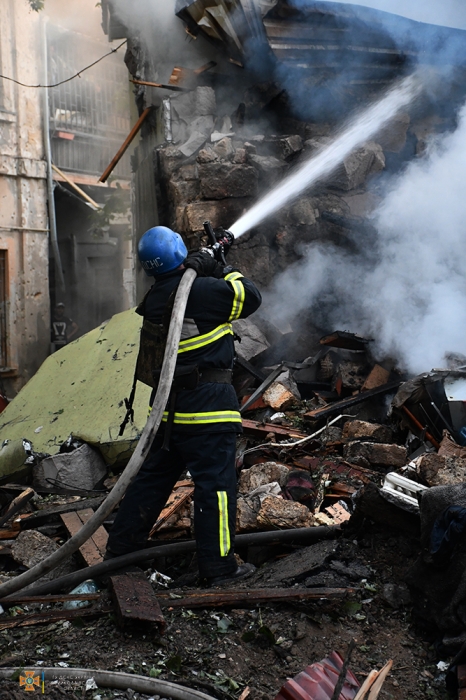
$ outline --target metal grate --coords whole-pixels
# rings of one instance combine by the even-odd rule
[[[7,368],[7,346],[8,342],[7,329],[7,250],[0,250],[0,368]]]
[[[77,78],[49,90],[50,110],[50,128],[52,139],[53,160],[56,165],[65,170],[95,175],[101,173],[119,148],[130,130],[128,73],[119,55],[111,55]],[[80,34],[49,25],[47,29],[48,55],[48,83],[56,83],[69,77],[105,53],[105,45]],[[115,170],[115,176],[130,178],[129,156],[125,156]]]

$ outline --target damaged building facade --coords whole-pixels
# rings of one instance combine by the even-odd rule
[[[1,190],[0,261],[0,377],[6,386],[18,388],[36,371],[48,353],[50,338],[50,320],[48,270],[49,246],[46,183],[46,170],[44,155],[41,100],[38,91],[20,89],[12,81],[1,80],[0,91],[1,154],[0,186]],[[41,29],[39,19],[21,3],[1,0],[1,64],[3,73],[26,83],[35,84],[41,82]],[[26,49],[20,52],[15,49],[20,42]]]
[[[100,12],[89,2],[90,13],[95,12],[96,32],[90,19],[79,33],[66,28],[66,15],[73,12],[72,2],[66,10],[52,0],[47,7],[47,15],[33,11],[27,0],[1,0],[1,73],[22,83],[2,78],[0,93],[0,119],[2,124],[0,185],[2,190],[0,243],[0,392],[11,399],[33,375],[51,351],[50,338],[51,314],[56,303],[65,302],[67,313],[77,322],[80,333],[88,331],[110,316],[134,304],[134,268],[129,209],[129,155],[120,165],[110,185],[98,184],[98,179],[118,148],[130,126],[130,101],[126,81],[127,71],[118,56],[109,56],[89,73],[47,91],[33,86],[59,83],[81,70],[87,60],[96,60],[109,51],[99,26]],[[54,217],[49,217],[49,198],[53,200]],[[50,162],[47,157],[47,142],[50,146]],[[72,184],[82,188],[80,194]]]
[[[436,53],[446,42],[459,47],[464,32],[444,29],[433,43],[431,26],[365,8],[313,2],[301,10],[284,1],[256,3],[244,2],[220,3],[180,0],[176,5],[179,26],[173,26],[172,50],[150,40],[157,35],[157,24],[151,24],[150,3],[140,3],[140,15],[146,18],[144,30],[138,29],[118,1],[107,0],[104,6],[104,28],[111,39],[128,37],[127,66],[136,80],[168,85],[166,90],[141,84],[134,89],[139,113],[148,107],[152,109],[134,158],[134,223],[136,240],[152,225],[163,223],[184,235],[191,249],[201,244],[205,219],[228,228],[264,193],[326,144],[348,113],[367,104],[418,62],[432,67],[436,62]],[[301,245],[320,240],[351,248],[371,232],[365,218],[379,202],[377,183],[386,173],[393,173],[424,151],[428,136],[450,129],[454,123],[454,108],[462,94],[463,77],[459,68],[458,82],[449,91],[448,103],[443,109],[425,98],[412,109],[399,113],[383,131],[347,157],[341,167],[325,181],[240,238],[230,254],[232,262],[266,288],[285,267],[301,257]],[[184,26],[189,48],[181,49],[177,36]],[[190,60],[187,69],[177,65]]]

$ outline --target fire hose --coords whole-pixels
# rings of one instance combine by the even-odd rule
[[[48,681],[60,679],[86,682],[89,679],[93,679],[98,687],[125,690],[131,689],[139,693],[154,694],[174,700],[215,700],[215,698],[200,691],[175,683],[122,672],[108,671],[97,669],[41,667],[32,669],[37,676],[44,674],[44,679]],[[18,668],[5,668],[0,670],[0,679],[11,680],[17,672]]]
[[[34,567],[7,582],[0,585],[0,597],[5,597],[26,587],[54,569],[61,562],[76,552],[96,531],[122,499],[128,487],[139,471],[149,451],[162,419],[169,396],[174,374],[186,305],[191,288],[197,273],[191,269],[187,269],[183,275],[175,298],[158,388],[152,409],[133,455],[109,495],[89,520],[78,532],[55,552]]]

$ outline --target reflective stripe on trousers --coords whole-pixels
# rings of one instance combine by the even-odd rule
[[[227,492],[223,491],[217,491],[219,512],[219,533],[220,555],[222,557],[228,556],[231,547],[229,526],[228,521],[228,497]]]
[[[174,417],[174,423],[187,425],[190,424],[209,424],[226,422],[227,423],[241,423],[242,421],[240,413],[236,411],[223,410],[225,411],[215,411],[200,413],[183,413],[175,412]],[[163,415],[163,421],[166,422],[169,413],[166,410]]]

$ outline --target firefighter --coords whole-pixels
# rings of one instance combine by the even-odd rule
[[[171,312],[175,292],[186,268],[193,268],[197,273],[187,304],[178,353],[177,367],[170,397],[160,430],[156,436],[149,454],[122,502],[109,536],[106,558],[119,556],[145,548],[150,531],[167,501],[176,482],[186,469],[194,480],[194,526],[200,579],[210,586],[235,580],[251,574],[255,568],[249,564],[238,565],[234,555],[234,543],[236,512],[236,472],[235,468],[236,436],[243,431],[236,394],[231,384],[235,351],[231,321],[249,316],[261,305],[261,296],[255,285],[237,270],[218,263],[207,251],[189,254],[180,235],[165,227],[158,226],[147,231],[140,240],[138,248],[139,259],[147,274],[155,278],[154,284],[138,308],[138,312],[154,327],[161,328]]]

